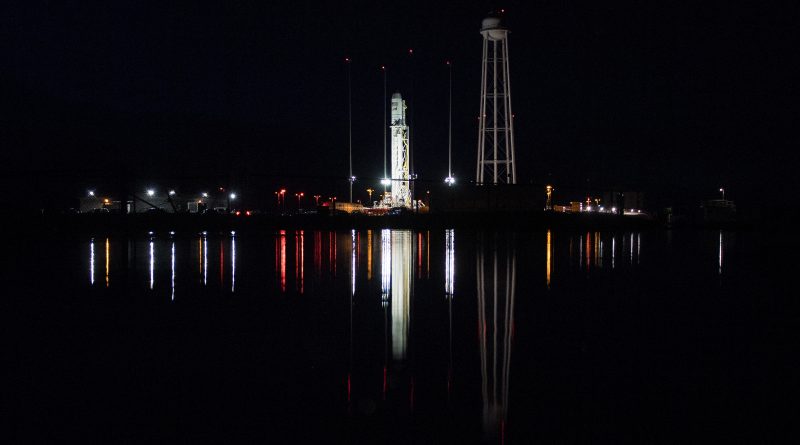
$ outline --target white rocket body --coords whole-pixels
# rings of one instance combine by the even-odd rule
[[[406,124],[406,105],[400,93],[393,93],[391,100],[391,118],[390,122],[391,136],[391,205],[394,207],[411,207],[412,204],[409,183],[409,160],[408,127]]]

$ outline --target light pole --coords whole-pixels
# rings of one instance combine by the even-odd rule
[[[298,205],[298,214],[301,208],[301,200],[304,195],[303,191],[298,193],[296,193],[295,196],[297,197]]]
[[[449,186],[451,186],[455,183],[455,179],[452,174],[452,65],[449,59],[446,63],[449,71],[449,101],[448,124],[448,175],[445,179],[445,183]]]
[[[547,185],[546,188],[546,203],[545,210],[552,210],[552,193],[554,189],[552,185]]]
[[[348,137],[349,169],[349,177],[350,187],[349,202],[353,201],[352,193],[353,191],[353,184],[357,178],[353,174],[352,147],[352,92],[351,69],[350,59],[348,56],[345,60],[347,64],[348,99]]]
[[[372,202],[371,200],[371,196],[374,190],[370,188],[366,189],[366,190],[369,196],[369,200],[370,204]]]
[[[318,208],[319,204],[319,200],[321,197],[321,195],[313,195],[313,196],[315,200],[315,204]]]
[[[286,189],[281,189],[279,193],[280,194],[279,203],[281,206],[281,210],[285,210],[285,197]]]
[[[720,188],[719,191],[721,192],[722,196],[722,200],[725,200],[725,192],[724,188]]]
[[[387,130],[388,126],[387,117],[387,73],[385,65],[381,66],[381,68],[383,70],[384,90],[383,104],[384,118],[383,125],[384,129],[383,140],[383,149],[384,159],[383,168],[384,172],[383,179],[381,179],[381,184],[384,185],[384,192],[386,192],[386,188],[390,183],[390,182],[387,176]]]

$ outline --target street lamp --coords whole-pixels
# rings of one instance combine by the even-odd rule
[[[315,199],[315,203],[318,208],[319,205],[319,200],[321,197],[321,195],[313,195],[314,199]]]
[[[351,175],[349,179],[350,185],[350,196],[349,201],[351,202],[353,201],[352,194],[353,184],[356,180],[356,177]]]
[[[298,213],[301,208],[301,200],[304,195],[303,191],[298,193],[296,193],[295,196],[297,197],[298,203]]]
[[[387,186],[391,184],[391,180],[388,178],[384,178],[380,181],[382,185]]]
[[[206,192],[203,192],[202,195],[203,198],[208,198],[209,196],[210,195]]]
[[[93,197],[95,196],[95,192],[93,190],[89,190],[88,192],[88,196]]]
[[[169,196],[174,196],[176,195],[176,191],[175,190],[171,190],[168,192]]]
[[[236,199],[237,196],[236,193],[231,192],[230,194],[229,192],[227,203],[227,207],[229,214],[232,210],[231,205],[231,201]]]
[[[374,190],[370,188],[366,189],[366,190],[369,196],[369,200],[371,203],[371,196]]]
[[[722,196],[722,200],[725,200],[725,192],[724,188],[720,188],[719,191],[721,192]]]
[[[151,189],[148,189],[146,192],[149,197],[153,197],[155,194],[155,190]]]

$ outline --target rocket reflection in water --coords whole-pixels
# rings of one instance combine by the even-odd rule
[[[412,236],[410,231],[396,230],[391,232],[391,305],[392,327],[392,350],[394,359],[400,361],[406,359],[409,324],[411,298],[412,258]]]
[[[385,400],[388,389],[388,375],[389,335],[388,308],[391,285],[391,231],[387,229],[381,230],[381,305],[383,310],[384,322],[384,360],[383,373],[382,396]]]
[[[484,432],[491,435],[497,433],[504,435],[508,406],[509,380],[514,324],[514,308],[516,277],[516,258],[514,242],[511,238],[499,241],[497,234],[483,235],[479,238],[477,253],[477,286],[482,388]]]

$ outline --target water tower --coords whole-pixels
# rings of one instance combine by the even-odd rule
[[[499,17],[492,14],[482,21],[481,33],[483,37],[482,78],[479,125],[477,167],[476,180],[477,184],[516,184],[516,171],[514,161],[513,115],[511,105],[511,93],[509,69],[508,29],[504,28]]]

